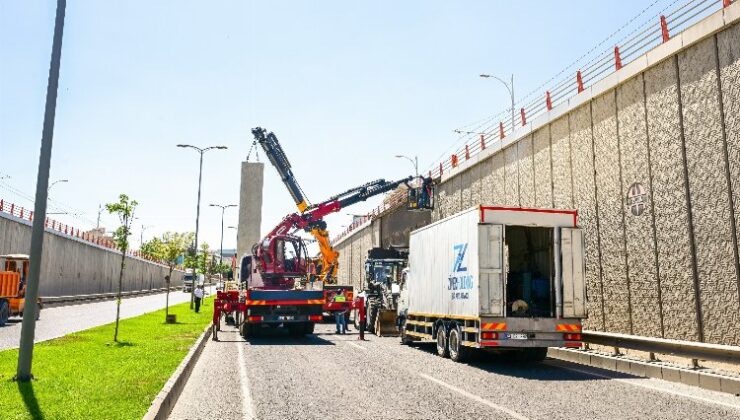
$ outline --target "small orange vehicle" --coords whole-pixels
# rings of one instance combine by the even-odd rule
[[[8,255],[0,255],[0,273],[0,327],[5,326],[10,316],[22,316],[25,304],[25,287],[29,269],[29,256],[22,254],[10,254]]]

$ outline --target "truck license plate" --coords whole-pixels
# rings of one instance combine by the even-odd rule
[[[526,333],[507,333],[505,338],[519,340],[524,340],[528,339],[528,337]]]
[[[284,320],[282,321],[290,320],[294,320],[294,316],[278,316],[278,320]]]

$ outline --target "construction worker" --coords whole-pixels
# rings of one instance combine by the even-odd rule
[[[366,328],[366,315],[365,300],[363,296],[359,296],[356,300],[356,305],[358,310],[357,314],[359,317],[359,335],[358,340],[365,340],[364,336],[364,332]]]
[[[336,334],[346,334],[347,326],[345,315],[346,308],[345,307],[346,301],[346,297],[343,289],[333,296],[333,302],[336,303],[341,304],[342,308],[341,310],[337,310],[334,312],[336,324]]]

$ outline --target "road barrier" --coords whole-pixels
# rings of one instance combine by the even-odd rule
[[[639,26],[613,46],[596,55],[574,72],[568,70],[591,53],[587,53],[550,80],[554,80],[561,75],[566,74],[554,86],[547,88],[543,86],[525,96],[523,100],[533,97],[528,103],[517,103],[521,116],[518,126],[513,126],[516,122],[507,118],[513,110],[507,110],[478,122],[478,126],[468,131],[454,130],[462,136],[456,141],[465,140],[465,144],[456,149],[438,164],[432,164],[427,175],[436,178],[441,178],[443,174],[475,156],[482,151],[496,142],[500,142],[519,128],[526,126],[526,122],[550,111],[559,104],[567,103],[568,99],[582,93],[588,87],[620,70],[625,66],[650,50],[670,40],[674,37],[713,12],[728,7],[739,0],[688,0],[671,11],[665,11],[656,19],[652,19]],[[626,25],[616,31],[612,36],[626,27]]]
[[[114,241],[94,230],[84,231],[80,229],[54,220],[47,217],[45,220],[45,229],[72,238],[98,246],[114,250],[118,250]],[[8,214],[25,222],[33,222],[34,218],[34,212],[7,200],[0,199],[0,212]],[[127,251],[127,256],[134,257],[161,264],[166,265],[166,262],[153,258],[134,250]]]
[[[49,306],[58,306],[98,300],[116,299],[117,293],[113,292],[108,293],[83,295],[67,296],[43,297],[41,299],[44,305]],[[160,288],[156,289],[122,292],[121,293],[121,298],[140,296],[167,292],[167,288]],[[177,286],[173,287],[170,287],[170,292],[178,291],[183,289],[183,286]]]
[[[688,341],[646,337],[623,334],[583,330],[582,335],[583,341],[587,343],[641,351],[653,353],[665,354],[701,360],[708,360],[736,364],[740,364],[740,346],[734,346],[704,343]]]

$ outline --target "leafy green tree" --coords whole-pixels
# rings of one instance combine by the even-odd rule
[[[162,235],[160,252],[158,258],[162,260],[167,264],[169,272],[165,278],[167,291],[166,294],[166,317],[168,314],[169,296],[171,280],[171,276],[179,258],[187,251],[189,244],[193,241],[194,235],[193,233],[183,233],[167,232]]]
[[[117,215],[121,224],[114,233],[113,237],[118,249],[121,253],[121,261],[116,301],[117,305],[115,329],[114,336],[114,342],[118,342],[118,337],[123,276],[124,272],[126,254],[129,247],[129,237],[131,234],[131,223],[133,219],[134,212],[138,202],[129,198],[126,194],[119,194],[119,202],[109,203],[105,205],[108,212]]]
[[[139,252],[146,257],[157,260],[161,260],[164,252],[164,244],[162,240],[156,237],[149,241],[145,242],[140,248]]]

